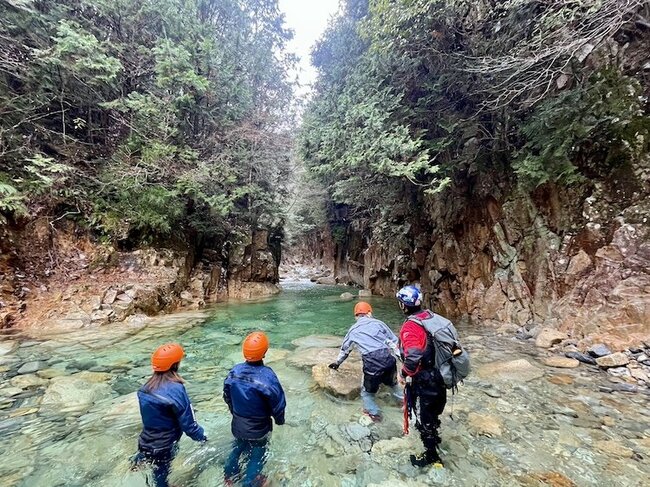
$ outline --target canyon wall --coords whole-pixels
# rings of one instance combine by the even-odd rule
[[[331,222],[339,228],[345,224],[345,236],[334,242],[330,231],[312,236],[305,259],[332,266],[338,282],[363,286],[378,295],[392,295],[400,285],[419,282],[425,294],[425,304],[441,313],[453,317],[467,317],[480,324],[493,320],[531,327],[540,324],[558,328],[585,345],[592,341],[603,341],[617,348],[650,340],[650,170],[646,161],[645,165],[622,170],[606,181],[591,182],[568,189],[547,185],[532,192],[506,187],[485,175],[473,177],[441,195],[422,199],[409,207],[409,217],[393,222],[395,237],[380,240],[369,222],[363,220]],[[304,247],[289,251],[294,255],[304,251]]]

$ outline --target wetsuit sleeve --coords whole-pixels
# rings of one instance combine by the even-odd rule
[[[340,365],[344,361],[345,361],[351,352],[354,342],[351,337],[353,328],[350,329],[345,336],[338,356],[336,362]]]
[[[401,373],[403,377],[415,375],[419,371],[420,363],[425,353],[427,342],[427,338],[425,330],[419,325],[411,321],[406,321],[402,327],[400,334],[400,341],[402,352],[404,359]]]
[[[182,387],[174,399],[174,403],[173,407],[182,430],[187,436],[196,441],[201,441],[206,440],[206,437],[203,428],[197,423],[191,403],[184,387]]]
[[[269,389],[269,396],[268,398],[271,409],[272,415],[277,425],[283,425],[285,422],[285,418],[286,398],[282,387],[275,373],[272,373],[273,375],[272,385]]]

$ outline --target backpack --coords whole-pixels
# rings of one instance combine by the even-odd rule
[[[451,321],[430,311],[430,316],[423,320],[419,319],[412,315],[407,319],[423,327],[430,336],[434,347],[435,357],[435,366],[439,371],[447,388],[453,390],[457,390],[457,384],[467,377],[470,371],[470,361],[468,352],[462,348],[458,334],[454,326]]]

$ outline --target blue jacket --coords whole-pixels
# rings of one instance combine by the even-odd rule
[[[152,392],[145,391],[144,386],[137,392],[143,425],[143,430],[139,438],[139,448],[144,451],[153,453],[171,448],[180,438],[183,432],[196,441],[206,440],[203,428],[196,421],[190,400],[183,384],[176,382],[165,382],[156,390]]]
[[[273,428],[272,417],[277,425],[283,425],[286,402],[284,391],[274,371],[260,362],[253,363],[245,362],[233,367],[224,382],[223,397],[233,416],[231,427],[231,431],[236,438],[250,440],[260,439],[269,433]]]

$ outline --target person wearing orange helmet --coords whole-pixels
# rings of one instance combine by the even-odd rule
[[[153,467],[154,487],[168,487],[168,477],[171,463],[176,453],[179,440],[183,432],[196,441],[208,441],[203,428],[197,423],[192,406],[184,386],[184,382],[178,372],[179,366],[184,354],[182,346],[175,343],[163,345],[156,349],[151,358],[153,374],[137,393],[143,426],[138,442],[138,452],[133,459],[134,465],[149,464]]]
[[[398,384],[396,372],[396,357],[398,339],[386,324],[372,316],[372,308],[370,304],[365,302],[358,302],[354,308],[355,324],[350,328],[345,337],[337,360],[328,366],[332,369],[337,370],[341,364],[349,355],[355,344],[362,356],[363,366],[363,379],[361,393],[364,408],[363,412],[375,422],[381,421],[381,411],[374,399],[380,385],[384,384],[392,387],[395,398],[401,401],[403,397],[401,388]]]
[[[265,462],[266,452],[274,420],[276,425],[284,425],[286,401],[283,389],[274,371],[263,363],[263,359],[269,348],[269,338],[262,332],[257,331],[248,335],[243,342],[242,350],[245,361],[232,368],[224,382],[223,397],[232,415],[231,430],[235,438],[231,453],[225,464],[224,472],[226,485],[233,485],[240,478],[244,487],[264,486],[266,479],[261,473]],[[248,461],[244,475],[241,474],[239,460],[243,455]]]

